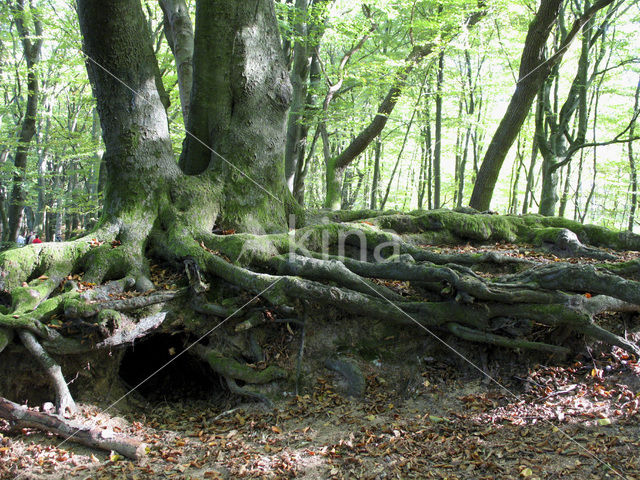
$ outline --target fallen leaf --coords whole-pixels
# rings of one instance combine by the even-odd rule
[[[520,473],[520,475],[526,478],[527,477],[531,476],[533,473],[532,469],[528,467],[525,467]]]

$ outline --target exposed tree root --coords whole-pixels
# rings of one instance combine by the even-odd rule
[[[556,232],[552,229],[549,243],[553,245],[548,249],[561,257],[581,257],[592,258],[602,260],[617,260],[616,256],[597,248],[587,246],[582,243],[573,231],[563,228]],[[544,242],[544,236],[540,239]]]
[[[13,330],[10,329],[0,328],[0,353],[5,349],[8,344],[12,341],[13,337]]]
[[[492,344],[513,349],[536,350],[545,351],[563,356],[569,353],[569,349],[564,347],[537,342],[533,342],[520,339],[511,339],[503,336],[477,330],[462,326],[456,323],[448,323],[447,327],[451,333],[465,340],[475,342]]]
[[[224,376],[224,378],[228,388],[230,392],[236,395],[243,397],[251,398],[259,401],[265,404],[268,408],[273,408],[273,402],[269,398],[262,394],[249,389],[244,387],[240,387],[233,378]]]
[[[247,384],[259,385],[269,383],[275,380],[286,378],[287,374],[283,369],[274,366],[270,366],[263,370],[257,370],[245,364],[233,359],[222,356],[218,351],[197,345],[195,349],[196,353],[208,363],[214,371],[223,377],[230,391],[235,394],[259,400],[271,408],[274,404],[264,395],[245,387],[238,386],[237,379]]]
[[[12,295],[12,308],[0,315],[0,352],[11,340],[14,330],[42,363],[56,370],[47,353],[65,354],[124,347],[160,328],[172,331],[165,323],[168,311],[162,306],[173,301],[198,314],[187,327],[193,332],[208,331],[207,317],[238,318],[234,327],[237,335],[253,335],[253,330],[283,321],[305,325],[305,305],[335,309],[366,320],[389,321],[448,334],[470,341],[520,350],[535,350],[561,355],[569,353],[567,346],[530,340],[531,334],[540,326],[565,328],[640,356],[638,345],[596,324],[594,316],[605,311],[638,311],[640,304],[640,262],[594,265],[553,264],[539,265],[531,260],[491,253],[454,255],[422,248],[415,243],[430,231],[459,240],[515,240],[548,238],[572,225],[560,220],[435,211],[404,215],[386,213],[368,217],[346,216],[365,220],[354,223],[315,223],[289,233],[262,235],[215,235],[199,230],[188,234],[175,224],[180,216],[168,216],[160,229],[152,230],[147,240],[152,254],[185,269],[189,286],[175,291],[164,291],[117,300],[112,297],[126,290],[148,286],[148,268],[138,241],[130,246],[103,243],[103,238],[116,240],[117,231],[107,228],[98,242],[84,238],[68,245],[23,249],[25,260],[14,251],[0,257],[3,272],[19,264],[22,272],[3,276],[1,282]],[[259,371],[243,362],[262,360],[262,349],[258,345],[236,355],[221,345],[197,346],[198,354],[224,379],[232,392],[270,403],[265,396],[236,383],[261,384],[288,378],[295,380],[295,376],[273,366]],[[583,242],[596,237],[598,246],[636,245],[636,237],[613,234],[597,227],[580,226],[575,236],[564,234],[570,254],[610,260],[612,255]],[[246,309],[246,299],[239,299],[232,305],[216,296],[226,288],[261,296],[281,318],[268,317],[263,309]],[[80,271],[103,284],[81,293],[70,280],[61,288],[65,276]],[[66,409],[74,400],[59,388],[64,382],[59,367],[52,377],[60,407]],[[474,271],[485,264],[499,273],[487,278]],[[53,317],[64,318],[62,329],[50,325]],[[396,290],[396,282],[405,282],[409,289]],[[381,228],[395,227],[404,237]],[[74,331],[91,337],[90,342],[79,338]]]
[[[25,330],[20,330],[18,333],[25,347],[38,361],[43,367],[51,379],[55,389],[57,411],[62,415],[69,413],[72,414],[76,412],[77,408],[64,378],[60,367],[48,354],[42,347],[31,333]]]
[[[152,305],[160,303],[165,303],[187,293],[187,288],[175,291],[168,291],[155,293],[147,296],[140,296],[117,300],[89,303],[74,299],[68,299],[64,304],[64,312],[67,317],[87,318],[97,315],[104,310],[113,310],[123,312],[137,310]]]

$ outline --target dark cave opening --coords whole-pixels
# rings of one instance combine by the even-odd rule
[[[186,346],[190,344],[185,336],[181,335],[155,334],[127,349],[120,365],[119,375],[129,388],[133,388],[143,382],[140,386],[136,388],[136,392],[141,395],[148,401],[208,400],[220,393],[222,389],[220,378],[206,363],[188,351],[184,351]]]

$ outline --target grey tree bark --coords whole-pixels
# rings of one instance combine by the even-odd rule
[[[164,33],[170,48],[174,56],[178,78],[178,82],[181,108],[184,124],[186,126],[188,121],[191,91],[193,80],[193,65],[192,65],[194,42],[193,33],[193,28],[187,4],[184,0],[159,0],[160,5],[163,12],[164,20]]]
[[[194,78],[187,135],[180,160],[180,166],[187,175],[196,175],[208,170],[210,175],[225,183],[223,205],[218,223],[234,229],[242,223],[251,231],[267,228],[283,228],[287,225],[283,205],[293,205],[293,198],[286,187],[284,171],[285,120],[291,97],[291,86],[280,43],[273,2],[268,0],[250,2],[199,0],[196,6],[196,21],[194,45]]]

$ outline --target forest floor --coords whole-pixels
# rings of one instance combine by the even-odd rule
[[[588,347],[584,353],[560,363],[515,364],[518,356],[502,350],[493,352],[494,369],[487,368],[487,362],[472,358],[502,386],[470,367],[463,369],[447,358],[426,358],[419,376],[400,389],[386,369],[374,363],[365,371],[367,386],[363,398],[351,399],[341,395],[328,369],[305,381],[309,387],[304,395],[284,397],[271,411],[259,403],[240,403],[224,393],[209,401],[192,398],[153,398],[125,412],[105,414],[96,406],[83,404],[77,420],[142,439],[150,446],[148,455],[136,463],[110,453],[62,442],[58,438],[30,430],[10,435],[0,419],[0,479],[92,479],[96,480],[281,478],[326,479],[440,478],[445,479],[591,479],[614,478],[640,479],[640,362],[617,348],[602,350]],[[518,255],[539,255],[538,261],[557,261],[552,257],[519,248],[500,250]]]

